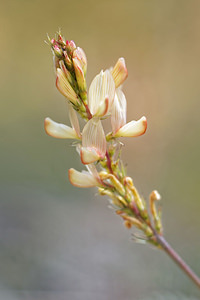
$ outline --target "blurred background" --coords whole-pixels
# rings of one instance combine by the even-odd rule
[[[119,57],[125,57],[129,75],[124,87],[128,105],[128,121],[139,118],[144,114],[148,120],[148,131],[143,137],[124,140],[123,160],[128,166],[128,174],[133,177],[135,183],[142,195],[147,199],[152,189],[157,189],[162,196],[163,218],[166,238],[200,276],[200,220],[199,216],[200,206],[199,176],[200,170],[200,115],[200,1],[174,0],[134,0],[104,1],[79,0],[41,1],[9,0],[1,1],[0,20],[0,66],[1,93],[0,126],[1,135],[0,241],[0,299],[5,300],[93,300],[122,300],[199,299],[199,291],[165,254],[148,246],[140,245],[131,241],[131,232],[124,228],[121,219],[109,209],[106,197],[97,197],[95,189],[81,190],[70,185],[67,175],[68,168],[83,169],[78,156],[70,141],[52,139],[46,135],[43,128],[44,118],[48,116],[59,122],[68,124],[67,107],[63,96],[56,89],[51,50],[45,43],[47,32],[51,38],[60,27],[66,39],[73,39],[77,45],[84,49],[88,58],[88,86],[95,75],[102,70],[114,65]]]

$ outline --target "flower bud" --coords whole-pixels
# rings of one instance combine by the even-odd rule
[[[66,45],[67,51],[70,55],[71,57],[72,55],[74,50],[76,49],[76,45],[73,40],[69,41],[66,41]]]
[[[64,59],[64,61],[68,69],[71,70],[73,65],[71,60],[68,55],[66,51],[63,51]]]
[[[81,95],[85,101],[87,93],[86,81],[84,73],[82,68],[81,65],[80,61],[76,58],[71,59],[73,60],[73,64],[75,72],[78,85],[80,89]]]
[[[150,208],[153,219],[154,220],[155,228],[158,232],[161,232],[162,230],[162,226],[161,219],[159,213],[158,213],[156,208],[155,201],[159,201],[161,198],[160,194],[155,190],[150,194],[149,200],[150,202]]]
[[[73,58],[77,58],[80,63],[84,73],[84,75],[86,75],[87,65],[87,59],[85,54],[82,48],[78,47],[74,50],[73,54]]]
[[[78,96],[74,90],[73,89],[69,82],[64,73],[61,69],[58,68],[57,71],[56,85],[59,91],[75,105],[79,105],[79,101]]]
[[[55,54],[58,58],[62,58],[62,51],[57,45],[53,45],[53,50]]]
[[[126,67],[124,58],[119,58],[117,62],[112,71],[112,75],[114,79],[116,88],[118,87],[124,82],[128,75],[128,72]]]

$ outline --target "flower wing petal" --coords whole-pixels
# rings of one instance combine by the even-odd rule
[[[126,124],[118,130],[116,134],[113,136],[118,137],[134,137],[139,136],[145,133],[147,128],[147,122],[146,117],[142,116],[144,117],[141,118],[137,121],[132,121]]]
[[[51,136],[56,138],[65,139],[80,139],[80,137],[79,137],[74,129],[66,125],[59,123],[56,122],[49,118],[46,118],[45,121],[44,125],[46,133]]]
[[[80,172],[72,168],[68,170],[68,174],[69,178],[71,184],[77,187],[85,188],[99,186],[100,184],[98,180],[91,174],[88,172]]]

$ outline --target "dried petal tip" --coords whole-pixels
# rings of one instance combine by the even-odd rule
[[[80,137],[79,137],[74,129],[70,127],[60,123],[55,122],[51,119],[46,117],[44,125],[46,133],[51,136],[56,138],[65,139],[80,139]]]
[[[141,118],[137,121],[132,121],[126,124],[118,130],[116,134],[113,136],[118,137],[134,137],[139,136],[145,133],[147,128],[147,122],[146,117],[142,116],[144,117]]]
[[[126,67],[124,58],[119,58],[117,62],[112,71],[112,75],[114,79],[116,88],[118,87],[124,82],[128,75],[128,72]]]
[[[72,168],[68,170],[68,174],[69,178],[71,184],[77,187],[86,188],[91,187],[100,186],[100,184],[96,177],[88,172],[80,172]]]

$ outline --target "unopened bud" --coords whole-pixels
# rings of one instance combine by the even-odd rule
[[[126,67],[124,58],[119,58],[117,62],[112,71],[112,75],[114,79],[116,88],[118,87],[124,82],[128,75],[128,72]]]
[[[150,207],[151,213],[153,217],[154,222],[156,230],[161,233],[162,229],[161,219],[158,213],[156,208],[155,201],[159,201],[161,198],[160,194],[155,190],[150,194],[149,201],[150,199]]]
[[[87,67],[87,59],[85,54],[82,48],[78,47],[74,50],[73,54],[73,58],[77,58],[80,63],[84,73],[84,75],[86,75]]]
[[[81,65],[80,61],[76,58],[71,59],[73,60],[73,64],[76,76],[77,82],[81,92],[84,94],[86,94],[87,90],[85,76],[82,68]],[[86,98],[85,96],[84,98]]]
[[[62,45],[63,46],[66,44],[64,39],[59,33],[58,38],[58,43]]]
[[[72,66],[73,65],[71,60],[68,55],[66,51],[63,52],[64,58],[64,60],[66,65],[69,70],[71,70]]]
[[[53,50],[55,54],[58,58],[61,58],[62,56],[62,51],[57,45],[53,45]]]
[[[66,45],[68,53],[72,56],[73,52],[76,48],[76,45],[73,40],[69,41],[66,41]]]
[[[99,173],[101,180],[105,180],[109,179],[110,180],[112,184],[119,193],[124,196],[125,194],[125,190],[123,186],[120,182],[113,174],[109,174],[106,172],[103,171]]]
[[[60,60],[59,62],[59,66],[63,72],[70,84],[73,86],[73,80],[74,80],[71,74],[67,69],[65,65],[63,60]]]

